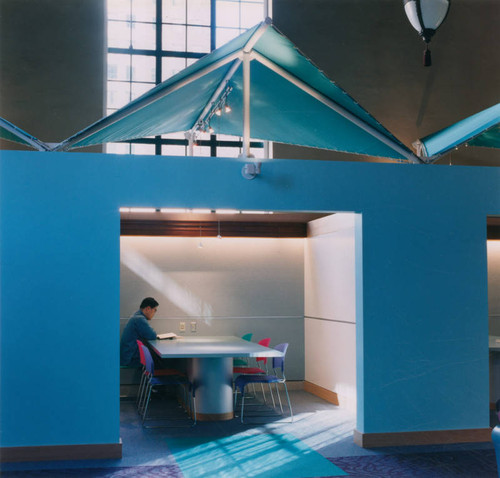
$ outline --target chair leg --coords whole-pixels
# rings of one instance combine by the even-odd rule
[[[148,384],[145,382],[142,394],[141,393],[141,398],[139,402],[138,408],[138,412],[140,416],[142,416],[144,400],[148,389]]]
[[[151,386],[150,385],[148,392],[148,394],[146,400],[145,406],[142,423],[144,426],[145,419],[146,421],[148,407],[150,399],[151,392],[153,387]]]
[[[276,390],[278,397],[281,412],[282,416],[284,412],[283,409],[282,404],[279,391],[278,383],[276,383]]]
[[[263,384],[261,382],[261,389],[264,403],[267,404],[266,397],[264,390]]]
[[[148,380],[148,378],[146,378],[145,385],[141,402],[139,408],[139,413],[142,417],[144,414],[144,409],[146,404],[146,400],[150,400],[149,399],[151,392],[152,387]]]
[[[241,413],[241,418],[240,416],[241,423],[244,423],[243,419],[244,409],[244,397],[245,399],[244,391],[244,387],[241,394],[242,398]]]
[[[194,390],[193,393],[191,395],[192,408],[193,418],[193,422],[194,420],[193,426],[195,426],[197,422],[196,407],[196,401],[194,393]]]
[[[145,375],[144,371],[143,371],[140,382],[137,396],[136,403],[136,404],[138,408],[142,399],[142,395],[145,383]]]
[[[271,383],[268,383],[268,385],[272,401],[273,405],[273,408],[275,408],[276,404],[275,405],[274,395],[272,391]]]
[[[144,397],[144,394],[146,390],[146,382],[143,383],[142,390],[141,389],[139,400],[137,405],[137,409],[139,414],[142,415],[141,411],[142,409],[142,405]]]
[[[289,407],[290,410],[291,422],[293,422],[293,413],[289,396],[286,383],[284,381],[283,383],[285,390]]]

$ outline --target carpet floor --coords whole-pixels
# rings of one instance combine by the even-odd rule
[[[214,477],[243,478],[247,477],[292,478],[333,477],[339,476],[385,478],[449,478],[453,477],[482,478],[494,478],[498,477],[493,443],[474,443],[466,444],[363,449],[353,443],[354,418],[352,414],[303,391],[291,391],[294,421],[290,422],[288,415],[268,414],[263,423],[258,423],[251,416],[271,409],[259,404],[245,412],[249,423],[242,424],[238,418],[222,422],[199,422],[195,427],[169,428],[143,428],[135,407],[135,401],[121,401],[121,436],[123,444],[123,458],[118,460],[64,461],[17,463],[3,463],[1,469],[3,478],[32,477],[61,478],[65,477],[92,478],[153,477],[185,478]],[[157,400],[155,407],[164,407],[163,401]],[[152,425],[164,425],[162,421],[151,421]]]

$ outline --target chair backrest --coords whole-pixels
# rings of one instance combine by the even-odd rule
[[[154,373],[154,363],[152,358],[151,353],[148,348],[144,345],[142,345],[142,349],[144,354],[145,362],[145,368],[146,372],[152,376]]]
[[[271,340],[271,338],[264,338],[258,342],[258,344],[265,347],[269,347]],[[258,362],[262,361],[265,364],[267,364],[268,357],[257,357],[256,360]]]
[[[253,333],[248,333],[246,334],[241,337],[242,339],[247,341],[251,341],[253,336]]]
[[[284,375],[285,359],[286,354],[289,343],[282,343],[275,346],[274,349],[279,351],[283,353],[283,357],[273,357],[273,369],[281,369],[282,374]]]
[[[145,368],[146,364],[145,357],[142,348],[144,345],[140,340],[136,340],[138,346],[140,358],[141,365],[142,364]]]

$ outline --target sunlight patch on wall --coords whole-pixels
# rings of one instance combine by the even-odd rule
[[[181,286],[162,271],[153,263],[147,258],[122,242],[121,253],[121,262],[133,272],[164,296],[183,311],[189,316],[211,317],[213,313],[211,305],[203,301],[189,290]]]

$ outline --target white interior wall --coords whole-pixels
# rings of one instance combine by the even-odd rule
[[[500,240],[487,240],[488,283],[489,326],[489,335],[500,336]],[[490,371],[490,403],[495,403],[500,397],[500,354],[497,352],[490,352],[489,357]]]
[[[152,324],[158,333],[173,331],[179,334],[179,323],[186,322],[186,335],[193,335],[190,322],[196,322],[196,333],[200,335],[241,335],[253,331],[255,342],[265,337],[271,337],[271,345],[286,341],[290,344],[287,355],[287,378],[291,380],[304,380],[304,239],[242,238],[201,238],[203,247],[199,248],[200,238],[163,237],[140,237],[122,236],[121,241],[121,328],[137,309],[143,297],[154,296],[160,305]]]
[[[489,240],[487,243],[488,267],[488,291],[490,335],[496,335],[500,336],[500,240]]]
[[[337,394],[340,406],[355,411],[356,407],[356,350],[355,329],[356,325],[355,288],[355,214],[335,214],[309,223],[305,254],[304,290],[305,294],[305,380]]]

